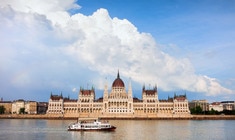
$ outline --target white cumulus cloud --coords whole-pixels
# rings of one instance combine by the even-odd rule
[[[74,79],[79,81],[92,79],[89,74],[95,72],[100,74],[100,79],[96,77],[96,81],[95,85],[99,85],[103,75],[115,75],[118,68],[124,77],[131,77],[133,81],[141,84],[145,83],[158,84],[160,88],[166,91],[180,89],[197,92],[203,92],[208,95],[229,94],[233,93],[233,91],[222,86],[218,80],[205,76],[195,74],[194,68],[190,61],[186,58],[178,59],[162,51],[151,34],[139,32],[137,28],[130,22],[126,19],[120,19],[117,17],[111,18],[107,10],[100,8],[91,15],[87,16],[80,13],[70,15],[67,11],[73,8],[79,9],[81,7],[73,2],[74,0],[65,1],[61,0],[42,1],[12,0],[7,1],[5,0],[0,2],[0,33],[1,49],[0,54],[3,59],[0,60],[1,68],[0,66],[1,75],[6,82],[1,78],[1,83],[8,84],[12,84],[18,86],[29,86],[48,85],[55,87],[67,86],[72,87],[77,86]],[[76,91],[76,88],[71,88],[72,91]]]

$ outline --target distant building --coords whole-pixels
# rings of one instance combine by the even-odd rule
[[[22,99],[17,100],[13,101],[12,106],[12,111],[11,109],[12,114],[18,114],[20,113],[20,109],[23,108],[24,108],[24,112],[27,114],[37,114],[37,102],[35,101],[25,101]]]
[[[64,100],[64,113],[76,113],[77,107],[77,100],[75,99],[71,99],[68,97],[69,98],[64,98],[63,102]]]
[[[232,111],[230,110],[235,110],[235,101],[222,101],[221,103],[223,106],[223,110],[229,110]]]
[[[223,111],[223,105],[219,102],[214,102],[209,105],[209,110],[213,110],[211,109],[218,111],[219,112]]]
[[[26,101],[25,104],[25,112],[28,114],[37,114],[37,102],[35,101]]]
[[[181,115],[181,114],[185,114],[190,113],[189,108],[188,101],[186,97],[186,95],[182,95],[176,96],[175,94],[173,102],[174,107],[173,108],[173,113]]]
[[[23,108],[25,108],[25,101],[22,99],[17,100],[13,101],[12,106],[12,114],[19,114],[20,113],[20,109]]]
[[[12,102],[10,101],[2,101],[4,100],[0,101],[0,106],[4,106],[5,110],[5,114],[11,114],[12,106]]]
[[[209,111],[209,104],[207,100],[191,100],[193,101],[189,102],[189,107],[190,109],[195,108],[198,106],[200,106],[203,112],[204,111]]]
[[[60,95],[53,95],[51,94],[49,101],[47,113],[58,114],[63,114],[64,112],[64,104],[63,104],[64,102],[62,94]]]
[[[168,98],[168,100],[158,100],[158,93],[156,85],[153,89],[145,89],[145,86],[143,86],[142,93],[142,99],[135,98],[131,97],[133,96],[131,83],[129,83],[128,90],[126,91],[125,85],[120,76],[118,71],[117,77],[112,84],[111,90],[110,92],[106,83],[104,89],[103,97],[95,100],[95,90],[93,87],[90,89],[85,89],[81,88],[79,92],[78,100],[66,98],[63,98],[62,94],[60,95],[51,95],[49,100],[47,114],[62,114],[66,116],[87,117],[139,117],[179,117],[190,116],[188,101],[185,95],[174,96],[173,98]]]
[[[37,102],[37,114],[46,114],[48,107],[48,102]]]

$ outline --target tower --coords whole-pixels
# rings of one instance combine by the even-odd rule
[[[129,79],[128,93],[128,112],[134,112],[133,109],[133,103],[132,90],[131,79]]]

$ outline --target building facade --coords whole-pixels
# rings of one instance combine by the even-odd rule
[[[104,89],[103,97],[95,100],[95,90],[93,87],[90,89],[85,89],[81,88],[78,96],[78,100],[71,99],[65,98],[61,95],[60,96],[51,94],[49,101],[48,106],[47,114],[62,114],[63,116],[78,117],[131,117],[129,118],[138,117],[144,117],[142,118],[151,117],[190,117],[190,114],[188,102],[186,95],[175,96],[172,98],[168,98],[168,100],[158,100],[158,93],[156,85],[153,89],[145,89],[145,86],[143,86],[142,93],[142,99],[134,98],[133,99],[133,95],[131,83],[129,83],[127,91],[124,83],[120,77],[119,73],[118,71],[117,77],[112,84],[111,90],[109,91],[107,83],[105,84]]]
[[[48,107],[48,102],[37,102],[37,114],[46,114]]]
[[[204,99],[205,100],[193,100],[190,102],[189,103],[189,107],[190,109],[193,108],[197,108],[195,107],[200,106],[203,112],[204,111],[209,111],[209,105],[208,101]]]
[[[230,111],[235,110],[235,101],[222,101],[221,103],[223,106],[223,110],[229,110]]]
[[[14,114],[26,113],[27,114],[37,114],[37,102],[35,101],[25,101],[22,99],[18,99],[20,100],[16,100],[12,102],[12,108],[11,113]],[[23,111],[25,112],[20,112],[21,109],[25,110]]]
[[[64,102],[62,94],[60,95],[53,95],[51,94],[49,101],[47,113],[50,114],[50,113],[55,114],[63,114],[64,112],[64,108],[63,106]]]
[[[26,101],[25,104],[25,112],[28,114],[37,114],[37,102],[35,101]]]
[[[223,111],[223,105],[219,102],[214,102],[209,105],[209,110],[213,110],[212,109],[219,112]]]
[[[11,114],[12,106],[12,102],[10,101],[0,101],[0,106],[3,106],[5,109],[4,113],[7,114]]]

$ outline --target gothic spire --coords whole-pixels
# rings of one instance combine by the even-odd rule
[[[143,92],[145,89],[145,85],[144,83],[142,90]]]
[[[119,71],[118,69],[117,79],[118,78],[120,78]]]

